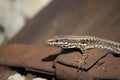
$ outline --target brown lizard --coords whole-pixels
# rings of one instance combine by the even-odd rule
[[[120,55],[120,43],[109,40],[96,37],[90,36],[62,36],[64,37],[59,37],[51,39],[48,39],[46,42],[47,45],[61,48],[65,49],[72,48],[77,48],[81,50],[83,54],[82,53],[82,58],[80,60],[76,60],[79,62],[78,65],[78,69],[81,68],[79,67],[86,63],[85,60],[86,60],[88,56],[86,52],[86,50],[90,49],[95,48],[105,49],[110,51],[115,54]]]

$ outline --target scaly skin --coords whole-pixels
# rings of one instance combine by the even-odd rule
[[[99,38],[90,36],[62,36],[64,37],[59,37],[51,39],[48,39],[46,42],[47,45],[61,48],[65,49],[70,48],[77,48],[81,50],[83,54],[82,53],[82,57],[79,61],[78,59],[79,65],[78,63],[78,68],[85,63],[85,59],[86,60],[88,56],[86,52],[87,49],[91,49],[96,48],[105,49],[110,51],[114,54],[116,54],[120,55],[120,43],[109,40]]]

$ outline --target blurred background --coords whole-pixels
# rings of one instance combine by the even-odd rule
[[[119,37],[120,23],[120,1],[118,0],[71,0],[67,2],[68,1],[62,0],[33,0],[0,0],[0,43],[3,44],[14,44],[16,43],[41,45],[46,39],[52,36],[67,35],[86,35],[95,36],[108,39],[114,40],[119,42],[120,36]]]
[[[120,42],[120,0],[67,0],[18,0],[0,0],[0,45],[19,44],[27,44],[38,45],[42,46],[43,42],[48,38],[55,36],[64,35],[84,35],[95,36],[108,39],[115,41]],[[11,80],[13,79],[8,79]]]
[[[32,18],[48,5],[52,0],[0,0],[0,44],[2,44],[6,39],[6,41],[11,39],[18,33],[19,33],[22,28],[25,27],[27,21],[31,20]]]

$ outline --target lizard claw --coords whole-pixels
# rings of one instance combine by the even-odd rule
[[[82,68],[84,64],[87,64],[85,60],[81,59],[83,60],[77,60],[78,64],[78,72],[80,68]]]

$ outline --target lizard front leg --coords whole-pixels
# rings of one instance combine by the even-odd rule
[[[78,64],[78,69],[79,71],[80,67],[82,68],[85,63],[86,65],[86,60],[88,56],[88,55],[85,50],[84,47],[83,47],[79,45],[79,46],[76,47],[79,48],[81,50],[82,54],[82,56],[80,60],[77,60]]]

